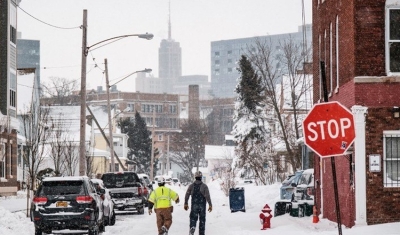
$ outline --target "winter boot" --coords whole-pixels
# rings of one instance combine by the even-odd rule
[[[163,235],[168,235],[168,229],[164,226],[161,227],[161,228],[163,232]]]
[[[189,235],[194,235],[195,229],[195,227],[194,227],[190,228],[190,230]]]

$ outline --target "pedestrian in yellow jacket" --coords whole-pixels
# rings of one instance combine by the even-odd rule
[[[152,191],[149,197],[148,202],[149,202],[148,207],[148,212],[151,216],[153,207],[156,214],[156,218],[158,230],[159,235],[167,235],[172,223],[172,216],[173,208],[171,200],[179,204],[179,196],[176,192],[169,188],[165,187],[165,177],[160,177],[158,184],[159,187]]]

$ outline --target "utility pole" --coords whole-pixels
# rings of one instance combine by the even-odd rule
[[[169,174],[170,166],[169,152],[170,138],[170,133],[168,133],[167,138],[167,168],[166,166],[167,170],[167,175]]]
[[[86,125],[86,67],[87,59],[86,55],[87,41],[87,11],[85,8],[83,11],[82,38],[82,47],[81,70],[81,98],[80,121],[80,145],[79,168],[79,175],[82,176],[86,175],[86,149],[85,145]]]
[[[109,146],[110,150],[111,166],[110,170],[111,172],[115,172],[115,162],[114,158],[113,139],[113,127],[111,121],[111,114],[110,95],[110,88],[109,83],[108,68],[107,59],[104,60],[105,66],[105,72],[106,82],[107,100],[108,118],[109,140],[110,144]]]
[[[151,148],[151,157],[150,176],[150,180],[153,181],[154,175],[154,139],[153,141],[154,134],[155,118],[155,108],[153,105],[153,111],[152,124],[151,141],[152,141]]]

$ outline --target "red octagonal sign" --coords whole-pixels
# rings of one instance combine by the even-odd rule
[[[314,106],[306,117],[303,122],[303,131],[304,141],[307,146],[322,157],[343,155],[353,142],[355,138],[354,122],[353,115],[349,110],[338,102],[328,102],[314,105]]]

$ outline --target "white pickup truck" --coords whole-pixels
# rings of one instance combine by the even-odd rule
[[[134,172],[128,171],[123,172],[104,173],[101,178],[106,188],[110,190],[111,197],[114,203],[114,207],[119,210],[132,209],[136,210],[140,214],[144,214],[144,208],[145,202],[143,198],[143,187],[140,182],[138,175]]]

